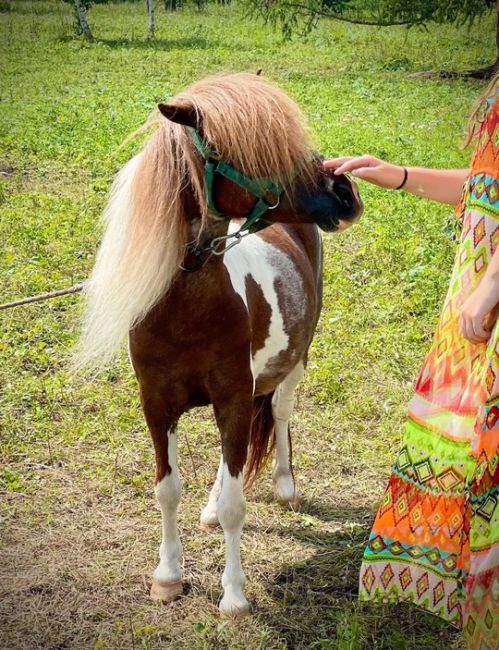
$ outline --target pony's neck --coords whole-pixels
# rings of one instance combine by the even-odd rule
[[[190,236],[190,240],[195,240],[199,242],[200,247],[205,247],[209,245],[214,238],[223,236],[227,233],[230,221],[230,218],[217,218],[209,216],[205,224],[202,224],[201,219],[197,219],[191,222],[189,228]]]
[[[208,267],[215,271],[215,267],[221,266],[223,262],[223,256],[219,255],[212,255],[210,251],[211,245],[215,239],[226,235],[229,227],[229,219],[220,219],[209,217],[205,224],[202,224],[201,219],[197,219],[190,222],[189,229],[189,236],[185,254],[182,263],[183,270],[199,271],[201,268]],[[224,247],[220,241],[218,248]]]

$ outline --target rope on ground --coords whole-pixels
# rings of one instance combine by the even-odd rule
[[[48,299],[65,295],[81,292],[84,286],[84,283],[78,283],[69,288],[41,294],[11,302],[0,304],[0,310],[7,309]]]

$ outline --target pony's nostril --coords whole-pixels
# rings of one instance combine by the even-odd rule
[[[350,188],[344,184],[336,183],[333,187],[333,191],[337,198],[345,205],[351,205],[353,196],[352,197],[352,192]]]

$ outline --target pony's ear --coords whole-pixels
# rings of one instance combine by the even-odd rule
[[[199,115],[195,108],[191,105],[185,104],[169,104],[159,103],[158,108],[162,115],[170,121],[197,129],[199,129],[201,125],[201,120]]]

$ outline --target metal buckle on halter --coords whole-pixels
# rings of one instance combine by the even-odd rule
[[[192,240],[185,245],[186,251],[186,255],[194,255],[195,262],[194,266],[186,266],[184,262],[180,263],[179,268],[184,271],[189,272],[194,272],[200,269],[203,265],[206,260],[203,260],[202,257],[203,253],[207,252],[211,252],[211,247],[204,248],[200,248],[196,240]]]
[[[225,235],[214,238],[210,243],[210,250],[213,255],[218,256],[224,255],[226,252],[238,244],[239,244],[242,239],[251,233],[248,231],[243,233],[242,226],[238,231]],[[225,242],[233,238],[236,240],[230,244],[224,246]]]

